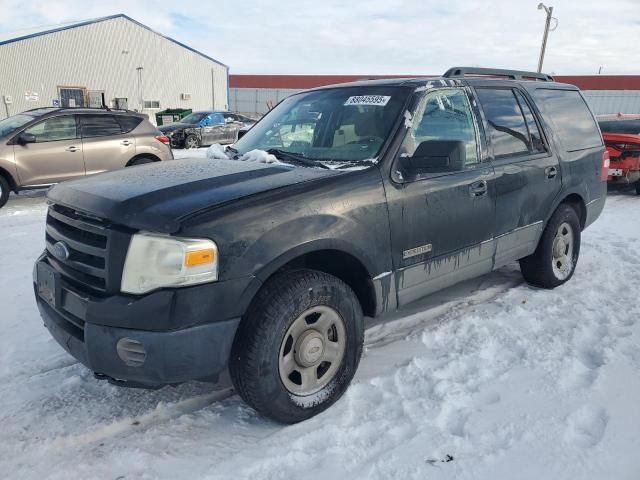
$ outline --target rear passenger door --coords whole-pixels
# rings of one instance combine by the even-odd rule
[[[135,137],[129,133],[124,133],[120,124],[114,115],[104,114],[79,114],[85,165],[87,175],[93,174],[125,167],[129,160],[135,156]]]
[[[534,251],[545,221],[561,188],[560,161],[549,146],[539,119],[534,113],[531,102],[518,87],[476,87],[475,91],[482,109],[496,176],[495,184],[496,194],[496,249],[495,268],[528,255]]]

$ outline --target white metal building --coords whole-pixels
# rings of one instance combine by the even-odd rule
[[[0,119],[39,106],[77,106],[124,108],[146,112],[154,122],[154,112],[170,108],[185,108],[194,110],[211,109],[227,110],[228,104],[228,66],[179,42],[154,31],[124,14],[120,14],[76,23],[63,25],[43,31],[22,32],[0,36]]]

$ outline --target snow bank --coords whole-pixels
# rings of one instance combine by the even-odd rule
[[[640,393],[640,306],[636,288],[640,283],[640,203],[636,195],[610,195],[602,219],[584,232],[579,264],[572,281],[553,291],[534,289],[523,284],[516,264],[441,292],[401,312],[392,322],[375,326],[367,332],[367,347],[354,383],[341,400],[320,416],[298,425],[282,426],[259,417],[236,396],[197,382],[151,391],[119,388],[97,380],[54,342],[43,326],[32,298],[31,267],[44,246],[45,203],[43,196],[13,197],[0,212],[0,289],[3,307],[0,321],[0,477],[32,480],[76,478],[221,479],[340,478],[361,479],[555,479],[634,479],[640,469],[636,438],[640,427],[637,403]]]

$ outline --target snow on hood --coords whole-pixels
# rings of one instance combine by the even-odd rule
[[[262,150],[254,149],[240,156],[235,160],[242,161],[270,164],[279,164],[284,165],[285,163],[280,161],[273,155]],[[230,160],[230,158],[226,153],[225,147],[219,144],[212,144],[207,150],[207,158],[212,159]]]
[[[236,158],[237,161],[242,161],[283,165],[294,167],[296,165],[281,161],[273,155],[263,150],[254,149]],[[370,167],[372,163],[377,163],[377,159],[373,159],[363,160],[361,165],[350,162],[326,162],[325,166],[332,171],[337,169],[347,171],[362,170]],[[213,160],[227,160],[232,159],[227,155],[225,146],[218,144],[213,144],[207,150],[206,154],[208,159]],[[314,167],[318,169],[323,167]]]

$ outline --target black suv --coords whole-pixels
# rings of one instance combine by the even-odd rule
[[[324,87],[292,95],[275,107],[226,153],[228,159],[193,159],[187,168],[179,162],[138,167],[135,177],[122,170],[59,185],[50,190],[45,251],[34,267],[34,289],[44,322],[57,341],[98,376],[123,385],[156,386],[194,379],[214,380],[227,366],[239,395],[262,414],[283,422],[300,422],[327,408],[343,394],[357,369],[363,348],[364,318],[382,316],[435,291],[518,260],[525,280],[541,288],[555,288],[571,278],[578,260],[581,232],[599,216],[605,203],[606,155],[598,126],[579,90],[542,74],[501,70],[455,68],[438,78],[367,81]]]

